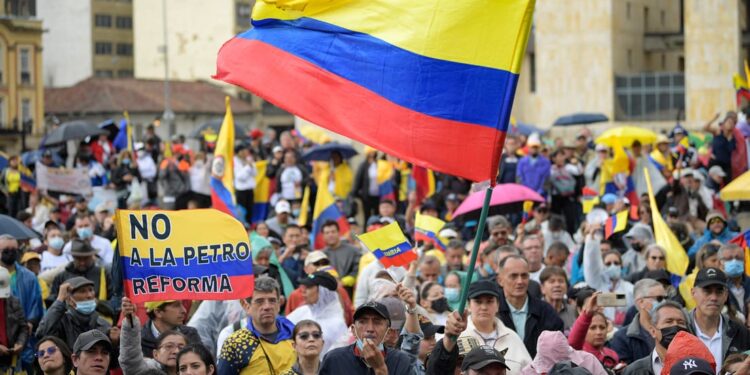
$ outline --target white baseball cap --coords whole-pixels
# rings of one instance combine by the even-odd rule
[[[276,203],[274,210],[275,210],[276,214],[285,213],[291,213],[291,207],[289,202],[284,200],[280,200],[280,201]]]

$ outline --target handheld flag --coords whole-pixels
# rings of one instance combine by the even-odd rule
[[[18,167],[20,174],[20,185],[22,190],[27,192],[31,192],[36,190],[37,184],[36,179],[35,179],[32,171],[27,167],[19,163]]]
[[[235,130],[233,116],[231,110],[229,96],[225,98],[226,113],[222,124],[214,153],[214,158],[211,171],[212,175],[210,183],[211,187],[211,199],[213,207],[232,216],[238,216],[234,187],[234,179],[233,166]]]
[[[367,249],[370,249],[375,256],[386,268],[398,266],[406,266],[411,262],[417,259],[417,254],[412,250],[412,246],[404,235],[397,222],[393,222],[374,231],[363,234],[357,237]]]
[[[123,117],[120,121],[120,125],[119,130],[115,138],[112,143],[116,150],[119,151],[125,149],[132,152],[133,150],[133,138],[132,127],[130,123],[129,115],[127,111],[123,112]]]
[[[533,208],[534,202],[532,201],[524,201],[523,205],[522,222],[523,223],[525,223],[529,221]]]
[[[736,91],[736,98],[737,106],[740,107],[742,98],[745,98],[746,100],[750,100],[750,86],[747,80],[750,79],[750,67],[748,64],[747,60],[744,62],[745,78],[741,77],[738,73],[734,75],[733,80],[734,87]]]
[[[377,175],[376,177],[378,185],[379,195],[381,200],[389,199],[396,201],[396,193],[392,179],[394,172],[393,166],[387,161],[383,160],[377,160]]]
[[[624,210],[611,216],[606,220],[605,225],[605,239],[609,239],[612,234],[623,231],[626,227],[628,222],[628,210]]]
[[[310,202],[310,186],[306,186],[304,190],[300,207],[300,213],[298,218],[297,223],[300,227],[305,227],[308,222],[308,214]]]
[[[237,220],[212,209],[184,211],[170,211],[148,210],[141,211],[117,210],[116,217],[117,241],[123,269],[125,293],[134,303],[163,300],[180,300],[184,299],[215,300],[240,299],[251,296],[253,292],[252,253],[245,229]]]
[[[443,251],[446,251],[447,245],[443,239],[438,236],[439,232],[442,230],[446,223],[442,220],[431,216],[421,214],[417,211],[415,221],[415,226],[414,241],[422,241],[432,243],[437,248]]]
[[[749,229],[742,233],[741,233],[728,242],[739,245],[743,250],[745,255],[744,260],[745,258],[745,274],[750,276],[750,229]]]
[[[268,215],[270,208],[270,199],[274,189],[274,182],[266,176],[266,172],[268,164],[268,160],[264,160],[260,161],[256,161],[255,166],[257,171],[256,178],[256,186],[254,192],[254,201],[251,220],[253,224],[264,221]]]
[[[287,7],[278,0],[256,1],[252,14],[252,28],[225,43],[218,55],[216,79],[241,86],[305,120],[374,147],[399,158],[424,167],[477,181],[493,179],[496,175],[507,129],[515,91],[532,21],[534,0],[508,0],[502,1],[468,0],[448,2],[440,0],[403,1],[399,0],[359,0],[337,1],[304,0],[286,1]]]
[[[660,244],[666,251],[666,261],[667,271],[675,275],[684,276],[688,266],[689,261],[688,256],[681,244],[662,217],[657,206],[652,187],[651,180],[648,168],[644,168],[644,172],[646,179],[648,191],[651,210],[651,215],[653,224],[656,243]]]
[[[327,183],[329,179],[330,169],[325,169],[321,171],[318,181],[318,186],[313,214],[313,220],[311,236],[314,249],[321,249],[326,247],[322,233],[322,228],[326,221],[332,220],[338,223],[340,236],[346,236],[349,232],[349,224],[344,214],[339,209],[333,196],[327,188]]]
[[[416,198],[415,205],[420,206],[423,200],[432,196],[436,191],[436,185],[434,173],[432,170],[416,165],[412,166],[412,177],[415,183],[415,188]]]

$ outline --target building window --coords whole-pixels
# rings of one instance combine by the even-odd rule
[[[95,42],[95,54],[98,55],[111,55],[112,53],[112,43],[108,42]]]
[[[660,72],[656,73],[644,73],[628,75],[615,76],[615,120],[620,121],[663,121],[684,120],[685,96],[685,82],[683,73],[669,72]]]
[[[24,85],[28,85],[32,84],[31,63],[30,59],[31,51],[27,48],[21,48],[19,51],[19,61],[20,83]]]
[[[236,25],[245,28],[250,28],[250,20],[252,9],[251,4],[238,2],[236,5]]]
[[[5,58],[5,45],[1,43],[0,44],[0,85],[4,84]],[[0,119],[1,122],[3,120],[1,119]]]
[[[95,26],[98,27],[107,28],[111,28],[112,26],[112,15],[96,14],[95,17]]]
[[[23,98],[21,101],[21,105],[20,112],[22,121],[22,125],[24,125],[29,121],[33,121],[33,114],[32,110],[31,99],[27,98]]]
[[[128,43],[118,43],[116,49],[117,47],[117,55],[122,56],[132,56],[133,52],[133,48],[132,44]]]
[[[132,29],[132,17],[128,16],[119,16],[117,17],[116,18],[116,28],[121,29]]]
[[[134,75],[133,70],[118,70],[117,74],[118,78],[132,78]]]
[[[660,20],[661,26],[665,26],[666,22],[666,14],[665,10],[661,10],[660,13]]]
[[[644,31],[648,31],[649,29],[649,9],[648,7],[644,7]]]
[[[95,75],[96,77],[105,78],[112,78],[113,76],[113,71],[111,70],[97,70],[95,71]]]
[[[680,56],[678,60],[678,71],[683,72],[685,71],[685,60],[684,56]]]
[[[529,56],[529,65],[530,71],[529,75],[530,79],[529,85],[530,83],[530,92],[535,94],[536,90],[536,70],[535,53],[530,53]]]
[[[632,51],[631,49],[627,49],[627,64],[629,69],[632,69],[633,67],[632,55]]]

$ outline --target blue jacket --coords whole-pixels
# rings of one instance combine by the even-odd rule
[[[689,248],[688,255],[692,258],[694,258],[698,250],[704,245],[709,242],[713,240],[717,240],[722,243],[726,243],[738,235],[738,233],[729,230],[726,226],[723,231],[719,235],[715,235],[708,229],[705,230],[703,235],[699,238],[696,241],[690,249]]]
[[[27,319],[33,322],[37,325],[44,315],[44,307],[42,299],[41,288],[35,274],[18,263],[16,263],[16,286],[12,293],[15,297],[19,299]]]
[[[651,354],[654,348],[655,344],[654,340],[651,336],[640,324],[638,315],[637,313],[629,325],[618,330],[610,342],[608,346],[618,354],[620,360],[628,364]]]
[[[551,164],[549,160],[543,156],[539,155],[534,161],[530,156],[526,156],[520,159],[517,166],[517,173],[516,173],[519,183],[546,197],[546,193],[544,187],[550,175],[550,170]]]

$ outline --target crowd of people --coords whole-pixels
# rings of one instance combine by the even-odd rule
[[[731,241],[742,232],[737,216],[748,208],[744,202],[724,202],[718,197],[721,188],[747,171],[750,128],[744,115],[730,112],[717,124],[715,118],[700,132],[690,132],[679,125],[652,143],[595,144],[591,130],[585,128],[573,140],[509,133],[495,183],[518,183],[543,196],[529,211],[489,217],[475,265],[469,263],[477,221],[453,213],[474,189],[470,180],[436,173],[436,193],[420,199],[410,164],[368,148],[357,166],[335,151],[329,161],[306,161],[302,155],[315,144],[298,133],[254,129],[236,142],[233,164],[235,197],[253,251],[254,292],[248,299],[221,301],[172,300],[134,304],[123,292],[113,215],[116,208],[155,209],[210,208],[212,144],[207,137],[192,143],[179,135],[165,143],[150,126],[133,150],[118,150],[106,136],[81,141],[75,155],[47,148],[38,162],[48,167],[66,166],[85,170],[96,192],[114,192],[115,201],[97,201],[95,197],[28,188],[22,184],[22,158],[12,155],[0,177],[3,191],[0,209],[40,235],[38,239],[0,235],[0,317],[0,374],[82,374],[477,374],[750,374],[750,278],[745,274],[746,249]],[[437,243],[415,241],[416,261],[401,267],[385,267],[355,237],[397,221],[406,236],[413,239],[417,213],[446,220]],[[653,215],[661,213],[691,261],[683,276],[666,267],[675,249],[655,241]],[[329,189],[346,221],[328,220],[312,229],[316,190]],[[626,228],[606,237],[601,212],[605,218],[627,210]],[[649,171],[655,199],[649,199],[645,170]],[[383,167],[392,190],[383,194]],[[263,184],[269,191],[267,197],[256,194]],[[468,297],[463,314],[459,313],[463,294]]]

